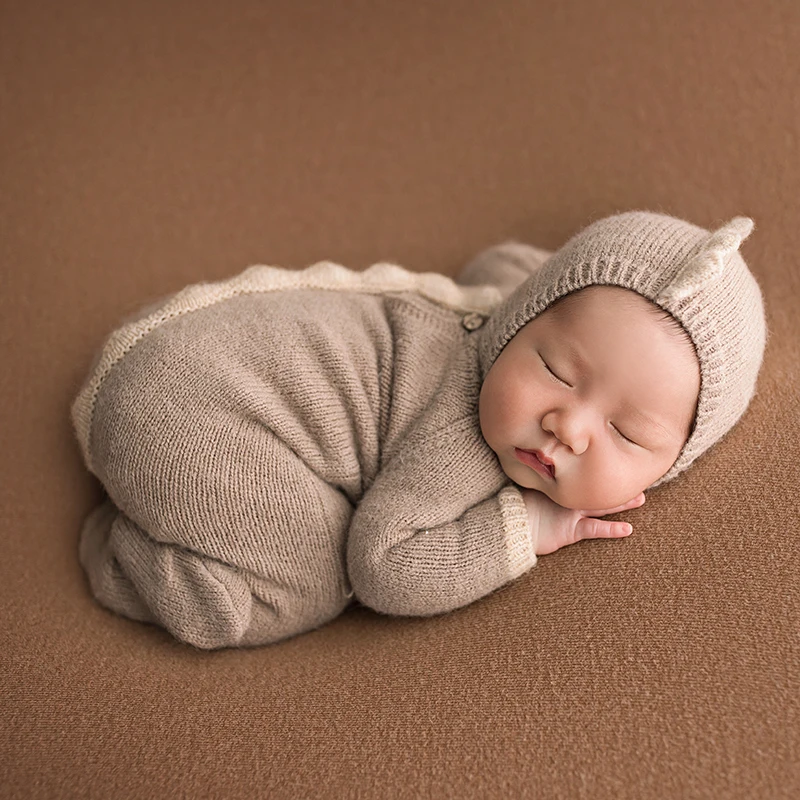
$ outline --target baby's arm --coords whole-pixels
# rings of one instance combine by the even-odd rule
[[[509,295],[513,290],[538,270],[552,254],[551,252],[512,240],[486,249],[468,262],[455,279],[460,285],[494,285],[500,289],[504,297]]]
[[[348,535],[347,566],[351,586],[359,602],[382,613],[406,616],[427,616],[446,612],[474,602],[530,570],[538,557],[580,540],[592,538],[616,538],[629,535],[629,524],[594,518],[643,505],[644,493],[616,508],[589,511],[562,508],[540,492],[507,485],[480,502],[469,505],[463,488],[482,480],[491,480],[485,466],[474,462],[465,469],[467,447],[450,455],[445,442],[428,442],[440,456],[443,482],[434,486],[414,455],[396,462],[379,475],[353,515]],[[450,430],[442,439],[459,441],[459,432]]]
[[[526,572],[536,561],[526,508],[519,490],[498,474],[493,453],[487,448],[469,447],[471,421],[463,420],[428,438],[410,442],[408,448],[385,467],[362,499],[352,518],[348,535],[347,558],[348,575],[357,600],[379,612],[405,616],[430,616],[470,604]]]

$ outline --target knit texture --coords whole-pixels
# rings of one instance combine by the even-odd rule
[[[177,638],[203,648],[267,644],[318,627],[338,615],[354,598],[381,613],[422,616],[446,612],[474,602],[530,569],[537,562],[524,503],[480,433],[478,402],[482,381],[499,353],[520,328],[565,294],[596,283],[630,287],[672,313],[691,335],[702,369],[696,429],[669,473],[653,486],[675,477],[734,425],[751,399],[766,337],[760,290],[737,251],[753,222],[739,217],[713,233],[665,215],[633,211],[595,223],[554,254],[514,242],[487,249],[466,266],[458,282],[440,275],[413,273],[388,263],[357,273],[328,261],[299,272],[258,265],[227,281],[192,286],[141,311],[108,337],[72,407],[72,419],[86,464],[101,481],[109,497],[85,522],[79,553],[98,601],[123,615],[164,626]]]
[[[616,285],[635,291],[669,312],[690,335],[700,364],[701,384],[694,430],[670,470],[648,488],[652,488],[673,479],[724,436],[742,416],[754,394],[768,334],[761,290],[737,248],[753,229],[753,220],[739,216],[712,232],[675,217],[655,212],[632,211],[598,220],[574,236],[496,310],[481,335],[481,370],[484,377],[497,357],[518,330],[564,296],[594,284]]]
[[[181,640],[202,648],[262,645],[315,628],[338,615],[355,598],[379,612],[404,615],[434,615],[471,603],[527,571],[536,561],[521,493],[509,481],[480,434],[477,409],[480,381],[476,331],[505,294],[531,273],[516,264],[505,265],[497,287],[461,286],[443,275],[417,275],[394,265],[379,265],[359,274],[327,262],[299,272],[257,266],[228,281],[193,286],[145,310],[109,336],[73,406],[73,423],[87,464],[103,484],[109,498],[86,519],[79,554],[99,602],[128,617],[161,625]],[[471,274],[486,277],[503,259],[490,259],[471,268]]]

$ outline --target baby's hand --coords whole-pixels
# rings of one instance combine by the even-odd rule
[[[536,490],[521,489],[522,495],[527,509],[530,528],[535,539],[535,554],[540,555],[549,554],[565,546],[584,539],[603,538],[619,538],[629,535],[632,531],[632,526],[628,523],[602,520],[594,518],[642,506],[646,500],[643,492],[625,504],[613,508],[597,510],[574,510],[565,508],[557,504],[544,494]]]

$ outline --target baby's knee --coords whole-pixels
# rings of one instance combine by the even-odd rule
[[[105,607],[128,618],[143,622],[157,622],[147,605],[140,596],[134,585],[125,574],[115,556],[111,539],[111,531],[120,513],[111,500],[107,499],[89,514],[84,523],[81,533],[79,547],[79,559],[87,577],[92,594]]]
[[[348,598],[342,593],[326,593],[287,586],[285,581],[274,581],[173,544],[157,541],[107,501],[87,519],[81,539],[81,561],[87,573],[94,594],[101,604],[126,617],[161,625],[177,639],[200,649],[243,647],[271,644],[316,628],[338,615],[347,606]]]
[[[184,574],[173,575],[171,584],[162,583],[157,600],[159,621],[176,638],[199,649],[209,650],[273,644],[319,627],[341,613],[346,603],[337,606],[335,602],[321,603],[300,591],[274,585],[270,580],[249,574],[238,568],[198,556],[192,556],[193,561]]]
[[[274,585],[267,579],[251,575],[240,569],[213,560],[198,558],[191,583],[194,593],[188,592],[186,583],[179,582],[163,593],[165,605],[159,609],[159,621],[178,639],[197,648],[209,650],[226,648],[259,646],[273,644],[320,627],[343,611],[348,602],[347,597],[319,599],[298,590]]]

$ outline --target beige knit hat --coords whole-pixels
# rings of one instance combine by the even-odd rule
[[[669,472],[648,488],[653,488],[676,477],[719,440],[735,425],[746,409],[754,393],[767,337],[762,291],[737,249],[754,227],[752,219],[739,216],[712,232],[677,218],[656,212],[632,211],[598,220],[573,237],[499,306],[481,332],[480,358],[483,377],[517,331],[563,296],[591,285],[602,284],[629,288],[656,303],[679,321],[691,337],[700,363],[701,381],[695,428]]]

